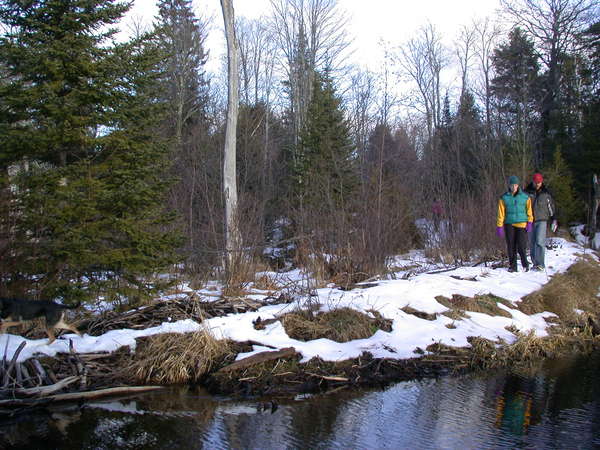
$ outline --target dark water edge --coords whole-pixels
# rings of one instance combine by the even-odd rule
[[[318,395],[244,401],[213,397],[203,392],[187,388],[171,389],[132,398],[58,407],[49,412],[24,414],[0,421],[0,448],[31,449],[177,449],[211,448],[294,449],[298,448],[423,449],[551,448],[582,449],[600,448],[600,352],[596,354],[546,362],[532,373],[493,372],[398,383],[383,390],[344,390]]]

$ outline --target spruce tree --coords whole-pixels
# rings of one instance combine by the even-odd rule
[[[157,41],[160,47],[165,52],[164,68],[164,76],[161,81],[162,95],[167,103],[169,113],[166,117],[168,125],[168,133],[174,137],[178,151],[188,138],[191,127],[204,117],[208,101],[208,83],[204,67],[209,56],[204,46],[207,36],[206,25],[195,17],[191,0],[160,0],[157,4],[159,11],[155,25]]]
[[[480,112],[477,107],[474,96],[468,89],[465,89],[461,97],[453,128],[457,169],[460,174],[467,191],[473,192],[476,189],[482,187],[481,179],[484,159],[482,141],[483,143],[483,125],[480,116]]]
[[[0,5],[0,19],[9,31],[0,40],[0,57],[6,64],[9,81],[0,85],[0,96],[3,100],[0,129],[0,167],[8,174],[13,200],[10,214],[3,226],[11,238],[5,255],[1,288],[5,294],[20,294],[69,300],[74,298],[85,299],[100,296],[120,299],[127,295],[144,296],[151,288],[146,276],[176,261],[174,249],[179,243],[178,237],[163,230],[170,217],[162,209],[166,183],[161,175],[166,166],[167,145],[152,134],[163,111],[155,90],[161,57],[155,46],[143,44],[152,40],[144,38],[118,45],[111,40],[115,30],[111,28],[127,10],[130,4],[108,0],[47,0],[35,2],[7,0]]]
[[[594,173],[600,175],[600,52],[600,21],[596,21],[586,32],[582,37],[583,48],[587,57],[585,69],[583,73],[583,102],[581,114],[582,118],[581,127],[579,131],[577,144],[571,148],[565,148],[565,157],[573,171],[575,185],[580,194],[588,201],[591,187],[590,182]]]
[[[313,85],[313,92],[304,128],[301,134],[294,174],[295,190],[303,207],[311,208],[324,206],[332,210],[345,207],[357,186],[358,181],[354,149],[351,142],[349,128],[341,106],[341,99],[337,96],[332,79],[327,71],[323,74],[316,73]]]
[[[556,215],[558,220],[561,225],[566,226],[573,221],[585,219],[585,208],[581,201],[577,197],[573,185],[573,176],[564,159],[559,148],[554,151],[553,160],[553,164],[545,168],[545,176],[555,202],[557,211]]]
[[[540,140],[539,113],[539,107],[542,95],[541,90],[539,59],[533,43],[523,31],[517,27],[510,32],[508,42],[499,46],[494,52],[493,63],[496,73],[491,83],[491,90],[497,102],[499,131],[507,141],[508,153],[508,162],[511,172],[518,173],[522,176],[529,172],[532,161],[535,157],[535,150]]]

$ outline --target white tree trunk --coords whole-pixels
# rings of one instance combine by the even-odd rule
[[[231,0],[221,0],[227,46],[228,62],[228,102],[223,164],[223,188],[225,207],[225,245],[226,255],[225,262],[227,271],[230,275],[241,247],[241,239],[238,226],[237,213],[236,153],[236,136],[239,96],[238,47],[235,34],[233,5]]]

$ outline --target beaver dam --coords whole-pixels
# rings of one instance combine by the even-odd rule
[[[33,325],[19,334],[0,336],[4,357],[0,365],[0,410],[6,415],[67,401],[81,401],[102,396],[136,393],[175,384],[201,384],[213,392],[239,395],[292,394],[358,386],[380,385],[402,380],[497,367],[536,364],[540,359],[593,350],[600,344],[600,265],[596,254],[584,254],[581,246],[558,239],[548,255],[548,272],[508,273],[504,268],[468,267],[375,281],[345,289],[331,285],[318,289],[288,280],[278,282],[274,273],[261,273],[247,291],[235,297],[183,288],[147,306],[126,312],[111,311],[96,315],[81,312],[77,326],[84,335],[66,334],[49,346],[41,329]]]

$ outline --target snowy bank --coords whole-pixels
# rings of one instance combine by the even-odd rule
[[[11,359],[20,343],[27,342],[17,361],[22,361],[38,354],[53,356],[60,352],[69,352],[69,339],[77,353],[112,352],[125,345],[135,349],[135,338],[163,333],[185,333],[208,328],[217,339],[226,338],[241,342],[252,341],[257,343],[251,353],[239,354],[238,359],[267,349],[293,347],[301,354],[303,363],[317,356],[326,361],[339,361],[358,357],[364,352],[369,352],[376,358],[406,359],[416,356],[415,349],[425,349],[429,344],[438,343],[458,347],[470,346],[466,337],[477,336],[493,340],[502,339],[511,344],[516,336],[505,328],[511,326],[525,332],[532,330],[538,336],[546,336],[548,325],[544,318],[554,315],[549,312],[527,315],[515,309],[521,298],[541,288],[553,274],[566,271],[584,251],[580,244],[569,242],[563,239],[552,239],[552,249],[547,251],[547,272],[510,273],[504,268],[467,267],[436,274],[420,274],[408,279],[378,281],[375,286],[343,291],[330,287],[317,290],[318,300],[322,311],[343,307],[348,307],[370,314],[374,310],[393,322],[391,332],[379,330],[372,337],[343,343],[322,339],[305,342],[290,338],[280,322],[275,322],[260,330],[254,329],[253,322],[260,316],[262,320],[278,317],[295,309],[298,303],[264,306],[257,311],[212,318],[201,324],[188,319],[141,330],[122,329],[110,331],[100,336],[66,334],[49,346],[46,340],[27,340],[21,337],[7,334],[0,336],[0,345],[5,351],[6,358]],[[424,320],[401,310],[407,306],[427,313],[441,313],[448,309],[434,299],[438,296],[451,297],[454,293],[469,297],[488,293],[509,300],[515,308],[499,304],[512,317],[492,316],[481,313],[469,312],[469,317],[455,321],[448,317],[438,314],[435,320]],[[254,299],[265,298],[269,293],[254,293]],[[272,273],[273,277],[292,277],[297,275]]]

